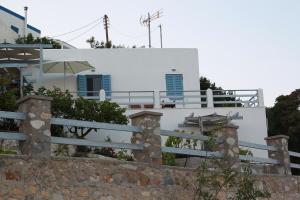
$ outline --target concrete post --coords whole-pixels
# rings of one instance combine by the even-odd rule
[[[211,89],[207,89],[206,95],[207,97],[207,107],[209,108],[213,108],[214,107],[213,92]]]
[[[143,162],[152,164],[158,166],[162,164],[161,142],[160,129],[160,117],[163,115],[160,113],[147,111],[143,111],[138,113],[128,116],[132,121],[132,125],[135,126],[139,127],[143,129],[143,132],[139,133],[134,133],[132,137],[132,143],[137,144],[144,144],[144,149],[142,150],[133,150],[134,158],[139,162]]]
[[[260,107],[264,107],[264,100],[263,89],[259,88],[258,91],[258,106]]]
[[[17,111],[24,112],[28,115],[25,120],[21,121],[20,126],[20,131],[28,135],[28,140],[20,142],[20,149],[23,154],[26,154],[32,157],[38,157],[49,158],[51,151],[50,141],[51,135],[50,127],[51,113],[51,102],[52,98],[40,96],[27,96],[22,98],[17,102],[19,106]]]
[[[99,92],[99,100],[101,101],[105,101],[106,99],[106,97],[105,90],[101,89]]]
[[[285,135],[275,135],[277,136],[273,136],[265,138],[266,141],[268,146],[273,146],[279,149],[277,150],[279,151],[268,151],[269,158],[271,158],[279,161],[279,164],[277,165],[273,168],[271,173],[281,174],[290,175],[291,173],[290,162],[290,158],[288,150],[288,141],[289,137]]]
[[[161,108],[160,99],[159,90],[155,90],[154,93],[154,108],[159,109]]]
[[[233,124],[227,124],[218,131],[216,132],[217,136],[217,138],[218,148],[217,146],[218,151],[222,152],[224,156],[224,161],[226,165],[232,167],[230,168],[235,169],[239,170],[240,168],[239,150],[238,135],[237,130],[238,128],[239,127]]]

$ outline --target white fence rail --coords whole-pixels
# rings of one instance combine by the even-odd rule
[[[109,96],[105,96],[105,92],[93,91],[83,91],[71,92],[71,94],[76,94],[83,93],[88,95],[82,98],[96,100],[105,99],[126,106],[130,108],[172,108],[189,106],[202,107],[257,107],[264,106],[263,99],[263,93],[261,89],[239,90],[213,90],[210,89],[206,90],[194,90],[172,91],[113,91],[109,92]]]

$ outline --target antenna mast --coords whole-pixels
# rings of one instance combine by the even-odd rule
[[[147,17],[143,16],[140,19],[140,21],[141,25],[146,26],[148,27],[149,41],[149,48],[151,48],[151,22],[161,17],[162,17],[162,9],[158,11],[151,15],[150,14],[148,11],[148,15]]]

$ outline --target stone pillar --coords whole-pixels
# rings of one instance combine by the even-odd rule
[[[21,121],[20,126],[20,131],[28,135],[28,139],[19,143],[22,154],[26,154],[32,157],[42,157],[46,158],[50,157],[51,148],[50,147],[50,141],[51,133],[50,129],[51,111],[51,102],[52,98],[40,96],[27,96],[22,98],[17,102],[19,106],[18,111],[27,113],[25,120]]]
[[[277,148],[279,150],[277,151],[268,151],[269,158],[274,159],[279,161],[279,164],[274,167],[271,169],[272,173],[280,174],[291,175],[290,160],[290,158],[288,150],[288,141],[289,137],[285,135],[275,135],[277,136],[273,136],[265,138],[266,141],[268,146],[273,146]]]
[[[217,146],[218,151],[222,152],[224,156],[224,161],[226,165],[232,167],[230,168],[239,170],[240,168],[239,150],[238,135],[237,131],[238,127],[238,126],[235,125],[230,123],[230,124],[225,125],[216,133],[217,135],[217,140],[218,148]]]
[[[207,89],[206,93],[207,105],[208,108],[213,108],[214,106],[213,93],[212,89]]]
[[[144,144],[144,149],[142,150],[133,150],[134,158],[139,162],[143,162],[152,164],[158,166],[162,164],[161,142],[160,129],[160,117],[163,115],[160,113],[147,111],[143,111],[129,116],[132,122],[132,125],[143,129],[143,132],[139,133],[133,133],[132,142],[132,143],[137,144]]]

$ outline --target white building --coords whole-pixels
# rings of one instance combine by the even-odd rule
[[[0,5],[0,43],[4,43],[5,42],[10,43],[14,43],[17,38],[19,37],[23,37],[24,35],[24,30],[26,36],[29,32],[30,33],[35,37],[40,37],[41,33],[41,31],[33,26],[27,24],[27,17],[22,16],[16,13],[11,10],[4,7]]]
[[[85,98],[98,100],[102,98],[115,102],[127,108],[127,115],[146,110],[164,113],[161,119],[161,128],[169,130],[179,129],[178,125],[182,123],[184,119],[192,113],[196,116],[202,116],[216,113],[220,115],[231,115],[238,113],[244,118],[241,120],[233,120],[238,126],[239,139],[250,142],[265,144],[264,138],[267,136],[267,128],[265,108],[263,102],[263,95],[261,89],[248,90],[214,91],[209,90],[205,91],[200,91],[198,54],[197,49],[145,49],[141,48],[133,49],[124,48],[122,49],[56,49],[44,50],[44,62],[65,61],[87,61],[96,69],[92,71],[86,71],[79,74],[69,74],[64,78],[64,74],[43,74],[42,85],[48,88],[58,87],[69,90],[76,96],[82,96]],[[22,23],[25,21],[23,17],[7,9],[0,7],[0,26],[6,27],[0,29],[3,33],[0,39],[8,41],[13,31],[12,25],[20,28],[18,34],[22,34]],[[39,80],[39,69],[35,66],[31,66],[32,75],[25,78],[29,81],[32,81],[37,88],[39,85],[35,81]],[[103,140],[103,134],[101,131],[101,135],[93,134],[89,135],[90,139],[97,140]],[[129,140],[130,134],[120,138],[118,133],[115,138],[113,136],[113,141]],[[29,31],[38,36],[40,31],[27,25]],[[99,90],[105,89],[105,95],[100,95]]]
[[[232,115],[238,112],[243,118],[242,120],[233,120],[239,127],[238,131],[240,140],[257,143],[265,144],[264,138],[267,136],[267,128],[265,108],[263,104],[262,89],[252,90],[243,90],[227,91],[226,95],[217,92],[205,91],[200,91],[198,55],[197,49],[125,49],[53,49],[44,51],[44,58],[46,62],[53,61],[87,61],[96,68],[94,71],[86,71],[76,75],[68,74],[66,77],[66,81],[65,89],[71,91],[75,96],[79,95],[89,99],[99,99],[99,89],[105,89],[107,99],[118,103],[127,108],[127,115],[131,114],[144,110],[154,111],[163,113],[161,124],[162,129],[172,130],[179,129],[178,125],[182,123],[185,117],[192,113],[196,116],[202,116],[214,113],[222,115]],[[43,83],[47,88],[57,87],[64,88],[64,78],[63,74],[44,74]],[[100,137],[91,134],[89,137],[96,140]],[[233,97],[237,97],[224,102],[224,97]],[[126,141],[130,136],[121,139]],[[222,107],[217,107],[220,103]]]

